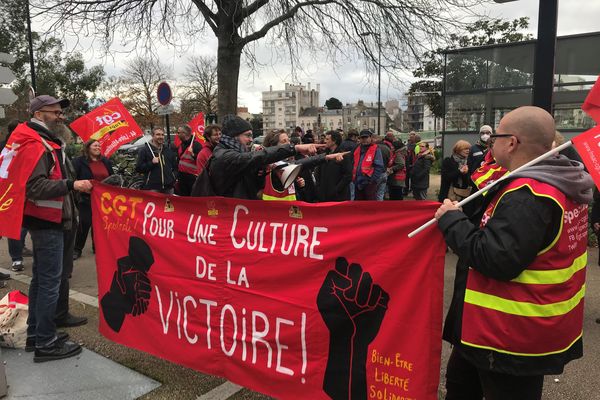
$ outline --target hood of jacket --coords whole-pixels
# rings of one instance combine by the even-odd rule
[[[562,155],[557,155],[542,161],[537,164],[510,175],[511,178],[523,177],[527,178],[531,178],[551,185],[562,191],[568,197],[574,201],[581,204],[587,204],[591,202],[594,183],[590,175],[585,171],[582,163],[577,161],[572,160]]]

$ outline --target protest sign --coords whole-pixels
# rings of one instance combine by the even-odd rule
[[[438,230],[411,240],[404,239],[410,228],[433,213],[437,202],[358,202],[310,204],[299,202],[265,202],[233,199],[174,197],[95,184],[92,196],[94,238],[96,249],[101,333],[110,339],[203,372],[224,377],[243,386],[283,399],[437,399],[441,346],[442,293],[445,246]]]
[[[120,146],[129,142],[138,137],[144,134],[133,118],[118,98],[113,98],[95,109],[79,118],[70,124],[71,129],[86,142],[91,139],[97,140],[100,144],[102,154],[106,157],[110,157]]]

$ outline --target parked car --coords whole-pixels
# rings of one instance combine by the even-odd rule
[[[118,152],[133,153],[133,154],[137,153],[138,149],[144,146],[146,146],[146,143],[150,141],[153,137],[150,135],[145,135],[141,137],[132,142],[123,145],[117,150]]]

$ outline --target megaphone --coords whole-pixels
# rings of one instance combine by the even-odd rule
[[[286,189],[293,184],[300,172],[301,166],[297,164],[290,164],[283,162],[275,163],[276,167],[279,171],[278,170],[278,175],[284,189]]]

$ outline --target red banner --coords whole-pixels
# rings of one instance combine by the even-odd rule
[[[120,146],[130,142],[134,139],[143,135],[143,133],[133,118],[118,98],[114,98],[81,117],[70,124],[71,129],[85,142],[91,139],[95,139],[101,144],[102,154],[109,158]]]
[[[0,155],[0,237],[6,237],[14,239],[20,239],[21,225],[25,202],[25,194],[26,184],[40,158],[44,152],[44,145],[40,136],[23,123],[18,125],[11,135]]]
[[[203,143],[205,142],[204,134],[205,126],[205,121],[204,114],[200,111],[188,124],[192,130],[192,133],[195,135],[196,139]]]
[[[573,138],[572,141],[595,183],[598,188],[600,188],[600,126],[597,126]]]
[[[232,199],[172,197],[96,184],[92,194],[94,239],[96,247],[101,333],[110,339],[200,371],[224,377],[236,383],[281,399],[437,399],[441,348],[444,241],[437,229],[409,240],[406,234],[432,216],[439,204],[430,202],[358,202],[311,204],[299,202],[267,202]]]
[[[600,75],[596,82],[590,91],[584,102],[582,106],[582,110],[588,114],[597,124],[600,124]]]

